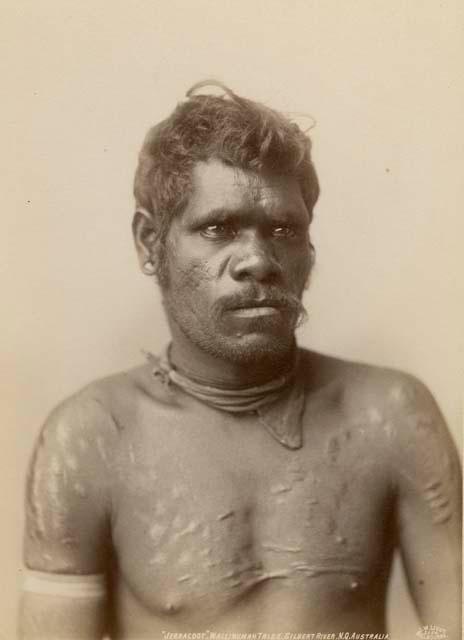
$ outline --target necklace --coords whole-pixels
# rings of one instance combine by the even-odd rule
[[[303,386],[297,374],[298,365],[297,358],[293,368],[289,373],[267,383],[259,385],[237,389],[216,387],[200,383],[177,371],[169,362],[169,345],[160,359],[150,353],[146,353],[147,359],[154,365],[152,373],[163,385],[167,390],[173,384],[200,401],[216,409],[237,414],[254,412],[267,431],[279,442],[286,447],[292,449],[302,448],[302,415],[304,410],[305,398]]]

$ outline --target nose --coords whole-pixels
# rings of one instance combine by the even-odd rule
[[[274,253],[273,247],[256,233],[250,233],[247,237],[242,239],[240,243],[236,245],[236,251],[230,263],[230,269],[232,277],[236,280],[253,279],[259,281],[263,281],[274,278],[280,274],[282,270],[280,265]]]

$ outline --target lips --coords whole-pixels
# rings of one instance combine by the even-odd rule
[[[287,306],[283,301],[267,298],[263,299],[249,300],[234,304],[228,307],[228,310],[234,311],[250,309],[264,309],[269,308],[278,309]]]
[[[280,309],[276,307],[266,306],[260,306],[256,307],[246,307],[238,308],[231,311],[236,316],[242,318],[254,318],[270,316],[280,313]]]
[[[256,299],[254,300],[249,300],[234,304],[227,309],[231,313],[236,317],[246,319],[261,318],[278,315],[287,305],[280,301],[273,299]]]

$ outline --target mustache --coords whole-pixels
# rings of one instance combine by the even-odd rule
[[[294,313],[297,318],[296,327],[300,326],[307,320],[307,313],[300,297],[292,292],[287,291],[280,288],[271,286],[264,289],[252,288],[219,298],[214,306],[216,312],[221,313],[228,310],[256,306],[272,306],[284,308]]]

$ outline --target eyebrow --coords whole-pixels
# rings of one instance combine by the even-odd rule
[[[246,215],[256,216],[258,214],[251,209],[230,209],[223,207],[218,207],[196,216],[191,220],[190,225],[194,227],[197,226],[204,226],[208,224],[239,221]],[[288,220],[301,223],[301,214],[293,208],[286,208],[280,212],[280,216],[277,212],[274,215],[270,214],[269,221],[284,222]]]
[[[202,225],[214,222],[223,222],[237,217],[244,214],[243,210],[232,210],[222,207],[218,207],[196,216],[193,219],[193,223]]]

